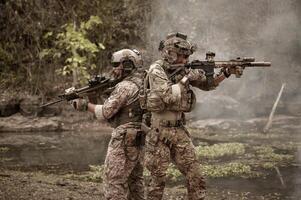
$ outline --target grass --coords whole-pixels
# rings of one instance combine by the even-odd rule
[[[260,166],[266,169],[270,169],[279,166],[286,166],[290,164],[293,161],[294,157],[293,155],[285,154],[279,154],[275,153],[275,150],[270,146],[256,146],[258,147],[254,147],[255,153],[255,154],[260,162],[261,160],[261,164]]]
[[[231,162],[229,163],[228,163],[220,165],[221,164],[215,165],[201,165],[201,168],[203,173],[206,177],[215,178],[226,177],[235,176],[247,178],[256,176],[256,174],[255,172],[251,170],[251,166],[249,166],[249,165],[237,162]]]
[[[245,153],[245,148],[244,144],[238,143],[224,143],[220,144],[215,144],[211,146],[197,146],[196,149],[197,156],[201,159],[202,158],[207,158],[212,159],[221,157],[225,156],[229,156],[242,155]]]
[[[104,169],[104,165],[89,165],[90,170],[88,172],[81,174],[68,174],[64,176],[67,178],[71,178],[69,179],[84,181],[97,182],[101,182],[103,181]]]
[[[7,147],[0,147],[0,153],[5,153],[9,151],[9,148]]]

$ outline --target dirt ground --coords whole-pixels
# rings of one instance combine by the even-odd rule
[[[22,200],[24,199],[39,200],[43,199],[48,200],[80,200],[85,199],[89,200],[104,199],[103,194],[102,185],[101,183],[97,183],[85,181],[79,181],[67,179],[63,176],[51,174],[47,174],[40,172],[23,172],[17,171],[5,170],[0,173],[0,199],[7,200]],[[250,192],[238,191],[231,189],[224,189],[221,187],[209,187],[208,190],[207,199],[218,200],[224,199],[230,200],[253,199],[251,200],[274,199],[285,199],[278,193],[260,195]],[[186,189],[182,186],[176,186],[172,187],[170,186],[165,189],[164,200],[175,200],[186,199]]]
[[[275,118],[273,126],[269,133],[263,134],[259,132],[264,122],[260,119],[254,119],[242,122],[235,120],[209,120],[192,123],[189,128],[201,157],[201,166],[206,166],[205,174],[207,181],[207,200],[240,200],[244,199],[259,200],[285,200],[300,199],[301,174],[300,153],[301,148],[300,127],[301,117],[281,117]],[[100,179],[101,175],[91,171],[88,165],[102,165],[111,129],[102,129],[99,133],[94,125],[92,131],[40,133],[19,132],[9,133],[10,132],[0,133],[0,200],[10,200],[71,199],[77,200],[82,199],[103,199],[103,187]],[[177,174],[176,169],[171,168],[168,183],[164,195],[164,200],[174,200],[187,199],[183,176]],[[228,164],[239,163],[232,170]]]

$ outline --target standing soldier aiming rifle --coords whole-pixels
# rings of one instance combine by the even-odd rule
[[[123,49],[112,54],[112,64],[114,68],[113,73],[117,79],[123,80],[115,86],[115,88],[103,105],[97,105],[90,103],[84,99],[76,99],[71,101],[72,106],[77,110],[82,111],[89,111],[95,114],[96,118],[102,120],[107,120],[114,129],[112,135],[109,145],[105,161],[104,176],[104,187],[105,199],[110,200],[120,199],[124,200],[128,199],[139,200],[144,200],[143,173],[143,155],[144,135],[141,130],[142,112],[138,99],[139,97],[139,90],[143,82],[142,58],[140,54],[137,50]]]
[[[199,168],[200,167],[190,135],[184,126],[185,124],[185,112],[190,112],[194,106],[196,98],[190,86],[196,87],[202,90],[211,90],[217,87],[221,81],[233,74],[240,76],[245,66],[249,66],[252,60],[239,61],[239,60],[233,61],[231,66],[229,62],[220,66],[216,65],[213,59],[216,54],[209,52],[206,57],[206,61],[195,61],[188,63],[189,56],[195,51],[195,47],[188,41],[186,35],[179,33],[172,33],[167,36],[166,40],[161,42],[159,48],[163,59],[154,62],[150,67],[144,83],[144,92],[140,94],[142,107],[151,112],[151,129],[146,136],[145,159],[146,168],[151,172],[151,180],[148,187],[147,196],[147,200],[158,200],[162,199],[164,189],[166,180],[166,172],[170,162],[173,162],[175,165],[186,178],[186,184],[189,200],[200,200],[205,198],[205,183]],[[219,74],[214,73],[214,67],[221,67]]]

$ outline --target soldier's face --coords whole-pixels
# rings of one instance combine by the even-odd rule
[[[117,79],[122,77],[123,70],[123,66],[121,62],[116,68],[115,66],[112,73],[114,77],[115,78]]]
[[[177,57],[176,64],[184,64],[188,63],[189,59],[189,56],[187,55],[182,54],[178,54]]]

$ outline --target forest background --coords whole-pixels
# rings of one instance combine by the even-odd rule
[[[90,75],[102,74],[108,71],[110,61],[107,56],[112,52],[122,48],[137,48],[143,53],[146,68],[153,61],[159,58],[157,47],[166,34],[172,31],[179,31],[188,34],[190,40],[197,44],[199,48],[193,58],[203,59],[206,51],[215,51],[217,55],[217,60],[225,60],[241,56],[254,56],[259,60],[271,61],[273,66],[269,69],[247,70],[241,79],[230,79],[217,90],[209,94],[198,92],[198,95],[206,96],[221,95],[227,96],[248,105],[252,104],[253,112],[259,103],[266,103],[270,108],[283,82],[287,84],[282,101],[284,110],[288,112],[296,112],[296,106],[301,100],[300,84],[301,80],[300,62],[301,38],[300,27],[301,11],[301,3],[296,0],[282,1],[278,0],[232,1],[214,0],[190,1],[170,0],[161,1],[127,0],[118,1],[100,0],[83,1],[79,0],[65,0],[61,1],[49,0],[0,0],[0,93],[9,96],[19,96],[24,93],[43,97],[53,97],[72,85],[83,85]],[[249,106],[246,106],[246,113],[250,114]]]

